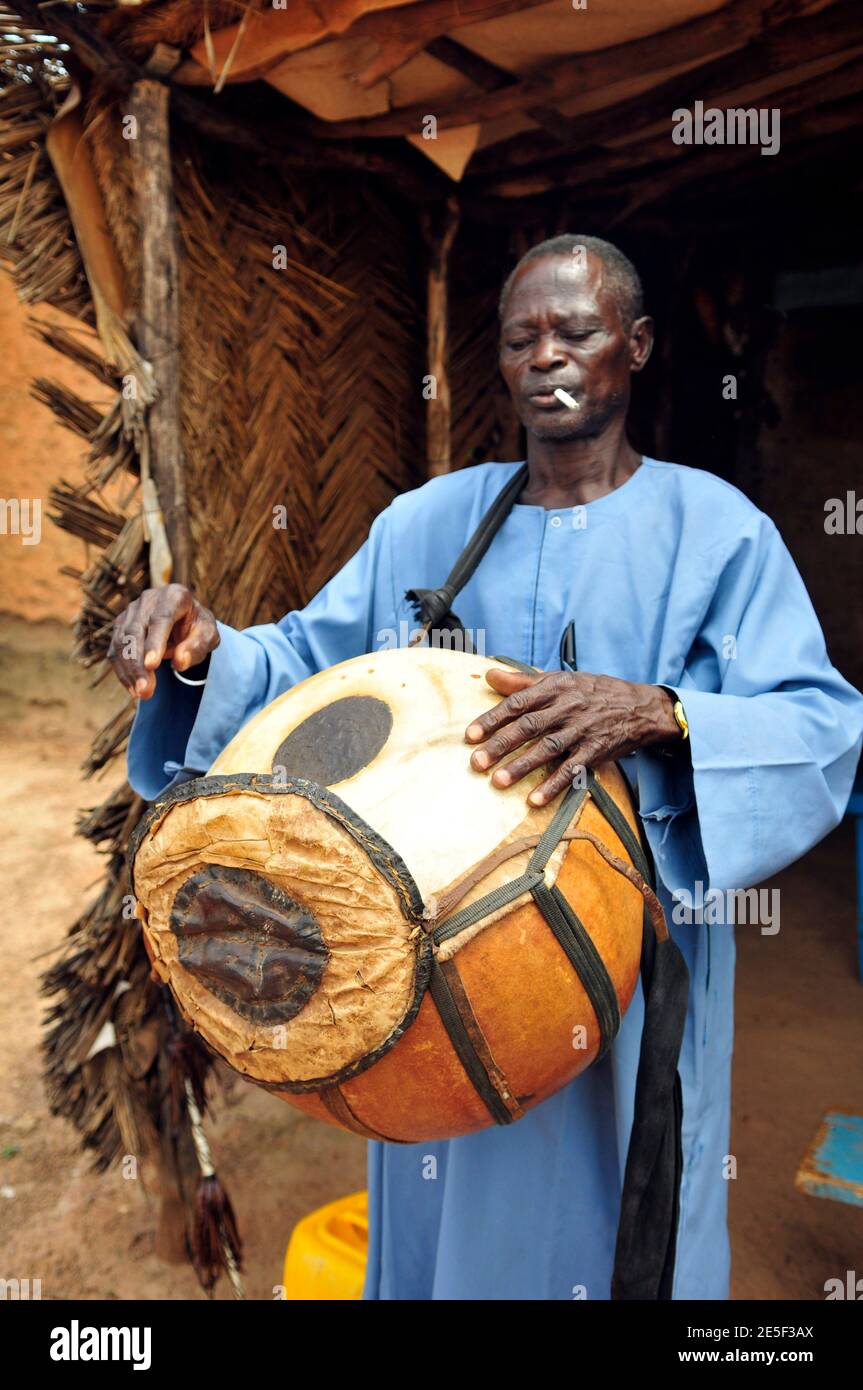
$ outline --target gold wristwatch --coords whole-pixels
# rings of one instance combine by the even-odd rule
[[[673,706],[673,714],[676,722],[681,731],[682,737],[685,741],[689,736],[689,727],[683,705],[679,698],[675,698]]]

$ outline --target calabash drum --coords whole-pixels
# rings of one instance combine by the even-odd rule
[[[247,724],[203,777],[172,789],[157,800],[134,835],[131,851],[136,898],[151,959],[191,1025],[233,1068],[310,1114],[369,1137],[406,1141],[451,1137],[515,1120],[578,1075],[609,1047],[637,984],[646,901],[659,936],[665,931],[661,910],[641,873],[637,824],[621,772],[608,763],[541,810],[527,807],[526,795],[547,773],[543,771],[503,791],[470,767],[465,726],[499,699],[483,679],[495,661],[454,651],[419,647],[364,656],[331,668],[286,692]]]

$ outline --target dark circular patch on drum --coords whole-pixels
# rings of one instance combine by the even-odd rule
[[[210,864],[187,880],[174,898],[170,924],[177,938],[180,963],[210,992],[248,1021],[266,1026],[284,1023],[299,1013],[317,989],[330,955],[319,926],[309,909],[254,871]]]
[[[393,726],[392,711],[384,701],[370,696],[350,696],[335,701],[309,716],[289,734],[274,754],[271,770],[285,776],[301,777],[325,786],[337,784],[351,777],[374,760],[387,741]]]

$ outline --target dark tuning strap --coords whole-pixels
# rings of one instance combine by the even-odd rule
[[[447,970],[438,960],[433,959],[429,988],[434,1002],[446,1031],[467,1075],[495,1123],[501,1125],[509,1124],[521,1114],[520,1108],[515,1105],[515,1112],[508,1106],[495,1083],[494,1069],[487,1066],[488,1057],[482,1057],[471,1036],[471,1025],[475,1022],[465,998],[458,1001],[454,996]]]
[[[404,596],[413,605],[416,617],[426,628],[453,631],[464,631],[461,622],[451,610],[456,597],[474,573],[527,481],[528,467],[526,462],[513,476],[489,508],[459,557],[444,585],[436,589],[410,589]]]
[[[530,890],[546,921],[574,968],[587,994],[596,1015],[600,1033],[600,1047],[595,1061],[604,1056],[619,1030],[621,1020],[616,990],[603,961],[585,927],[559,889],[541,883]]]

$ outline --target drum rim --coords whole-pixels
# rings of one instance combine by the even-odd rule
[[[317,807],[352,837],[396,893],[403,916],[422,932],[415,938],[415,957],[413,991],[407,1010],[389,1034],[373,1051],[333,1072],[320,1077],[272,1082],[257,1078],[232,1064],[245,1079],[266,1090],[276,1093],[303,1094],[347,1081],[369,1069],[395,1045],[415,1020],[430,983],[434,946],[424,914],[425,905],[415,880],[398,852],[345,802],[329,789],[306,778],[276,776],[271,773],[204,775],[170,787],[156,799],[142,817],[129,839],[127,855],[128,876],[137,901],[141,901],[135,889],[135,862],[138,850],[148,833],[176,806],[192,800],[238,791],[264,795],[288,794],[300,796]],[[196,1028],[197,1034],[215,1056],[222,1055]]]

